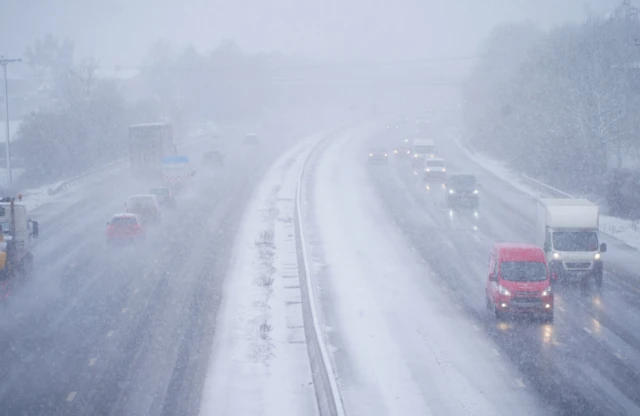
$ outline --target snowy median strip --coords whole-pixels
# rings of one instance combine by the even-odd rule
[[[515,188],[535,198],[543,197],[560,198],[573,198],[575,197],[561,190],[555,188],[525,174],[519,174],[508,167],[506,163],[494,159],[484,154],[477,153],[469,149],[462,143],[456,139],[457,146],[472,160],[503,180],[510,184]],[[600,214],[600,229],[603,233],[612,238],[618,240],[631,247],[640,250],[640,227],[636,221]]]
[[[300,174],[310,153],[325,135],[315,135],[304,140],[278,160],[265,176],[248,206],[236,244],[225,286],[225,295],[218,318],[213,350],[201,405],[201,415],[339,415],[342,413],[325,413],[318,397],[323,397],[323,377],[316,374],[318,360],[324,363],[324,357],[314,357],[313,351],[324,350],[324,345],[318,346],[319,338],[309,339],[309,297],[304,276],[300,276],[296,203]]]

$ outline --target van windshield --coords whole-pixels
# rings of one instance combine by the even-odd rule
[[[538,282],[546,280],[547,271],[544,263],[538,262],[501,262],[500,269],[502,279],[509,281],[520,282]]]
[[[553,248],[558,251],[567,251],[571,252],[582,251],[598,251],[598,237],[596,232],[592,231],[558,231],[553,233]]]

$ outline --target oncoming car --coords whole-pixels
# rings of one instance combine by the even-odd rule
[[[154,194],[145,194],[143,195],[135,195],[128,198],[126,205],[126,212],[129,213],[136,214],[143,223],[150,223],[159,222],[161,217],[159,201]]]
[[[479,208],[479,184],[478,184],[475,176],[471,174],[451,174],[447,179],[446,187],[447,191],[446,197],[447,199],[447,204],[450,209],[456,207],[467,207],[475,209]]]
[[[121,213],[113,216],[113,218],[107,224],[107,240],[108,244],[112,244],[133,242],[144,241],[146,238],[146,232],[144,227],[137,215],[129,213]]]
[[[443,159],[435,158],[428,158],[424,160],[423,169],[423,178],[425,182],[432,184],[436,183],[442,185],[444,185],[446,181],[446,164]]]
[[[387,163],[388,159],[388,154],[386,149],[382,147],[378,146],[377,146],[370,148],[369,157],[369,163]]]

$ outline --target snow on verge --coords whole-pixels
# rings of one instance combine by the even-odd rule
[[[470,150],[462,143],[456,140],[457,146],[471,159],[495,175],[523,192],[536,198],[539,196],[537,192],[521,180],[521,175],[509,168],[506,163],[496,160],[485,154],[474,152]],[[600,227],[601,231],[611,237],[621,241],[630,246],[636,249],[640,249],[640,227],[636,221],[600,214]]]
[[[225,292],[217,322],[217,329],[200,411],[200,415],[266,415],[317,415],[317,409],[303,326],[301,299],[293,223],[296,188],[299,173],[311,149],[321,136],[317,135],[308,138],[281,157],[265,176],[246,211],[225,284]]]

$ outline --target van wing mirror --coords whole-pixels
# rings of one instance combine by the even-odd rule
[[[36,221],[32,221],[32,235],[34,238],[38,238],[39,236],[39,223]]]
[[[600,252],[604,253],[605,252],[607,251],[607,247],[606,243],[601,243],[600,246]]]

